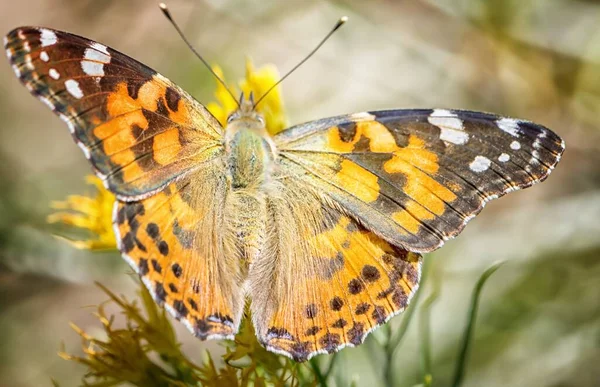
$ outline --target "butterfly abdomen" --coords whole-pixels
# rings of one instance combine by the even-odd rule
[[[265,226],[267,217],[265,199],[264,195],[259,192],[248,190],[232,190],[228,196],[226,210],[228,231],[227,236],[232,239],[226,241],[230,246],[234,246],[234,254],[242,260],[245,269],[260,256],[265,242],[266,234],[266,230]]]

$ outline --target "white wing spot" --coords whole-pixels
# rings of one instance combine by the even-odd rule
[[[21,72],[19,68],[15,63],[14,65],[10,66],[12,67],[14,72],[17,77],[17,78],[21,78]]]
[[[90,159],[90,153],[89,149],[82,143],[83,142],[77,141],[77,144],[83,152],[86,159]]]
[[[530,160],[530,163],[533,164],[539,164],[540,155],[538,151],[537,150],[533,150],[531,154],[532,156]]]
[[[498,161],[503,162],[503,163],[508,161],[510,160],[510,156],[508,154],[504,153],[503,153],[498,157]]]
[[[83,93],[80,87],[79,88],[79,84],[76,80],[70,79],[65,82],[66,90],[74,97],[78,99],[82,98],[83,97]]]
[[[46,97],[40,96],[39,95],[39,99],[45,104],[52,110],[56,109],[55,108],[55,107],[51,101],[51,100]]]
[[[502,118],[498,120],[497,119],[496,123],[499,128],[503,131],[509,134],[514,137],[519,137],[519,121],[514,119],[508,118]]]
[[[473,171],[478,173],[486,171],[490,167],[491,163],[491,161],[487,158],[483,156],[476,156],[474,160],[469,164],[470,169]]]
[[[25,65],[28,69],[33,70],[34,68],[31,58],[31,56],[27,54],[28,55],[24,55],[24,59]]]
[[[84,59],[81,63],[81,66],[84,73],[90,76],[104,76],[104,64],[108,64],[111,60],[111,56],[108,52],[106,47],[98,43],[92,43],[91,48],[86,48],[84,55]]]
[[[355,113],[350,115],[349,117],[353,122],[370,121],[375,119],[376,117],[373,115],[369,113],[365,112],[358,112],[360,113]]]
[[[87,61],[86,62],[85,60],[81,62],[81,66],[84,73],[90,76],[104,76],[104,64],[102,63]]]
[[[57,43],[57,38],[56,34],[52,31],[47,29],[40,29],[41,37],[41,39],[40,37],[42,47],[53,45]]]
[[[75,127],[73,122],[68,115],[60,114],[59,116],[61,120],[63,120],[67,125],[70,133],[73,134],[75,131]]]
[[[49,76],[54,79],[57,80],[60,78],[60,75],[56,69],[52,68],[50,68],[49,72]]]
[[[440,139],[457,145],[462,145],[468,142],[469,136],[464,130],[463,121],[457,117],[457,115],[448,110],[440,109],[435,109],[428,118],[429,123],[440,128]]]
[[[49,57],[48,53],[46,51],[42,51],[40,54],[40,59],[45,62],[48,62],[50,58]]]
[[[93,42],[90,46],[96,50],[101,52],[105,54],[110,58],[110,55],[108,51],[106,46],[97,42]],[[108,63],[107,61],[106,63]]]
[[[156,73],[153,77],[157,77],[155,78],[166,84],[170,84],[171,82],[165,77],[161,74],[160,73]]]
[[[85,51],[84,55],[84,59],[101,62],[104,63],[109,63],[111,59],[111,58],[110,54],[98,50],[93,48],[87,48]]]
[[[26,52],[30,52],[31,50],[30,45],[28,41],[24,41],[23,43],[23,47]]]
[[[521,148],[521,144],[517,141],[513,141],[510,145],[510,148],[514,150],[519,150]]]

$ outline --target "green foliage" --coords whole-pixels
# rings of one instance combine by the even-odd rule
[[[118,296],[102,285],[97,285],[109,296],[109,300],[98,307],[95,314],[102,325],[107,339],[99,339],[88,334],[72,323],[73,329],[81,336],[84,356],[77,356],[66,353],[63,349],[59,354],[62,358],[78,362],[85,366],[88,370],[82,381],[82,385],[97,387],[113,386],[128,383],[138,386],[257,386],[283,386],[316,385],[313,369],[265,350],[257,341],[251,321],[248,315],[244,318],[240,332],[233,342],[226,343],[226,352],[222,359],[215,360],[209,352],[202,364],[197,364],[191,360],[182,352],[171,324],[164,310],[160,310],[144,286],[140,286],[141,308],[136,300],[130,301],[122,296]],[[109,316],[106,311],[107,304],[115,304],[121,311],[125,318],[125,328],[115,328],[114,316]]]
[[[128,383],[138,386],[257,386],[327,386],[329,381],[334,378],[338,354],[312,359],[307,363],[299,364],[286,357],[269,352],[257,341],[253,326],[247,309],[239,331],[233,342],[225,342],[226,351],[221,359],[215,359],[207,352],[205,360],[197,365],[182,352],[173,328],[165,312],[158,307],[145,287],[140,285],[141,308],[136,300],[130,301],[122,296],[117,296],[101,284],[97,284],[110,298],[98,307],[95,314],[104,329],[106,340],[91,336],[72,323],[73,329],[81,336],[84,356],[70,355],[63,350],[59,354],[62,358],[83,364],[88,370],[82,381],[82,385],[97,387],[113,386]],[[421,290],[415,296],[412,306],[405,314],[401,326],[394,333],[389,323],[382,327],[380,335],[375,335],[373,341],[383,354],[383,363],[374,367],[383,366],[383,377],[386,385],[394,385],[394,358],[411,321]],[[467,356],[475,325],[481,292],[488,278],[503,264],[497,263],[488,268],[481,276],[473,290],[468,316],[455,372],[454,385],[460,386],[465,371]],[[421,339],[422,386],[432,386],[433,376],[431,364],[430,315],[432,306],[440,294],[439,281],[433,280],[433,288],[422,304],[419,315],[419,332]],[[114,317],[107,314],[105,307],[110,304],[116,305],[125,317],[125,328],[115,328]],[[425,278],[429,275],[429,263],[423,266],[422,290]],[[341,385],[336,377],[336,385]]]

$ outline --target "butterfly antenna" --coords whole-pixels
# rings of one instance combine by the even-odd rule
[[[159,7],[167,19],[169,20],[180,36],[193,53],[197,56],[208,69],[212,74],[224,87],[229,94],[240,108],[240,103],[234,95],[229,89],[224,81],[219,76],[211,67],[207,62],[195,49],[188,40],[178,25],[174,20],[167,7],[166,3],[160,3]]]
[[[253,109],[276,87],[282,82],[298,68],[317,52],[322,45],[348,20],[348,16],[344,16],[339,19],[335,25],[331,30],[319,43],[306,57],[290,70],[263,94],[257,101],[253,106]]]

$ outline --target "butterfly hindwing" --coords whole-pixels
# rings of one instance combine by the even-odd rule
[[[132,202],[116,202],[114,222],[119,247],[125,259],[140,276],[159,304],[163,305],[177,318],[183,321],[193,334],[200,338],[230,338],[237,332],[243,311],[244,299],[242,288],[243,276],[242,269],[235,257],[235,253],[227,249],[223,212],[226,184],[223,179],[208,179],[205,174],[224,174],[216,162],[206,169],[203,174],[194,173],[176,182],[171,183],[160,192],[140,201]]]
[[[221,148],[219,140],[222,132],[220,125],[208,111],[185,92],[167,79],[146,66],[117,51],[103,45],[75,35],[46,28],[23,27],[10,31],[5,40],[5,47],[11,64],[20,81],[39,99],[51,108],[53,112],[66,122],[76,142],[93,165],[97,174],[113,192],[123,199],[134,200],[159,189],[171,180],[219,154]]]
[[[359,345],[371,331],[405,308],[419,285],[421,255],[394,247],[363,227],[340,210],[327,204],[326,195],[295,179],[285,179],[285,184],[272,186],[268,201],[267,241],[261,257],[250,267],[249,280],[252,297],[252,313],[258,339],[270,350],[303,361],[319,353],[330,353],[346,346]]]
[[[558,162],[564,149],[563,141],[551,131],[537,124],[483,113],[439,109],[435,110],[398,110],[362,113],[316,121],[291,128],[274,137],[281,156],[280,164],[286,173],[299,176],[303,181],[328,193],[337,203],[368,228],[391,243],[411,251],[426,252],[439,247],[446,240],[458,234],[469,220],[481,210],[486,202],[513,190],[527,187],[544,179]]]

